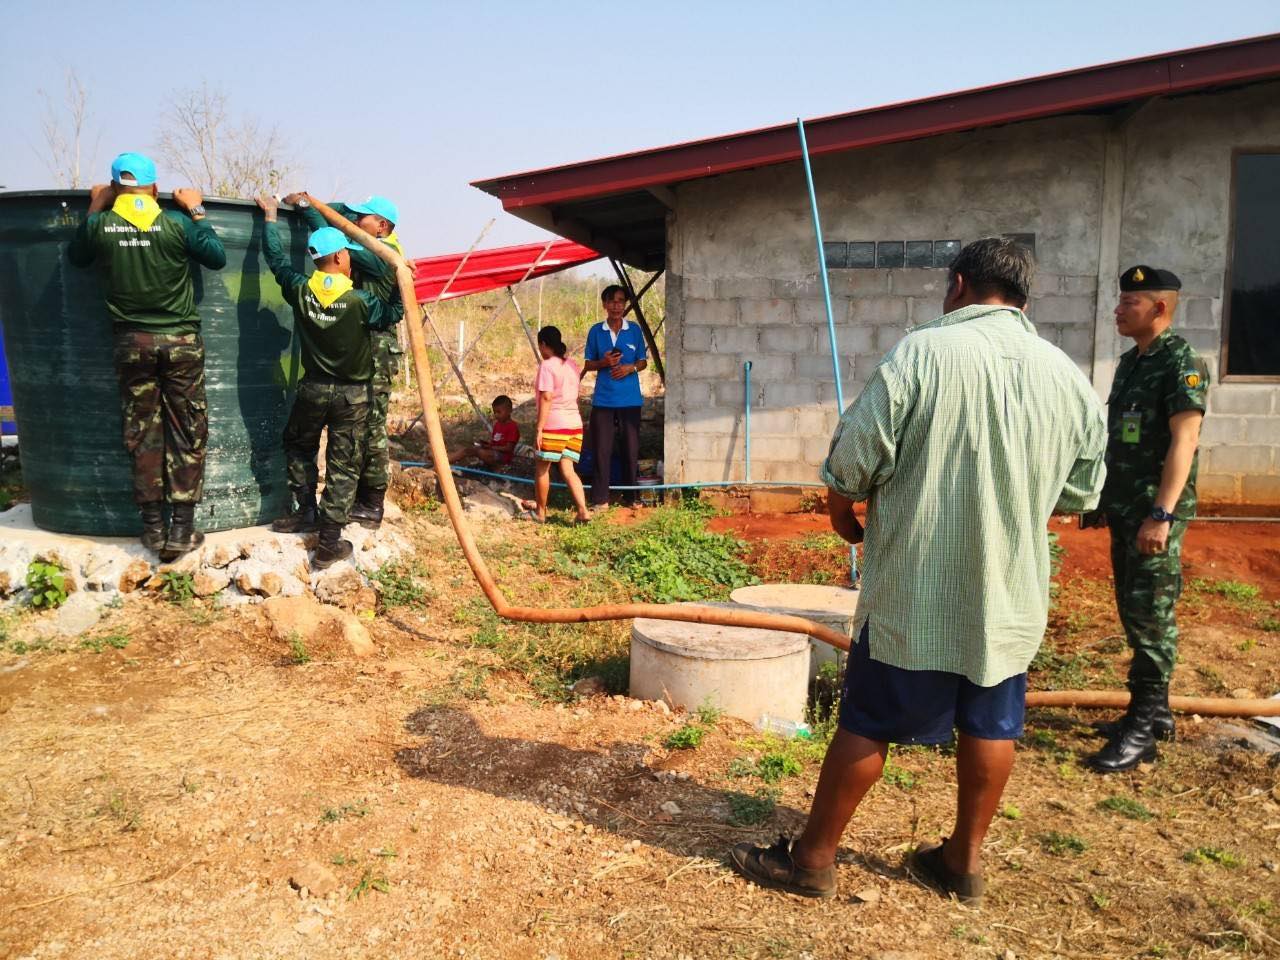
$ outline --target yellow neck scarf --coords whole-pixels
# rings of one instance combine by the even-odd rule
[[[161,214],[161,210],[154,197],[144,194],[120,194],[115,200],[111,210],[140,231],[147,231],[153,223]]]
[[[314,271],[306,282],[309,288],[324,308],[328,308],[334,301],[353,288],[353,283],[351,279],[343,274]]]
[[[393,248],[395,251],[403,256],[403,250],[399,239],[394,231],[381,239],[384,242]]]

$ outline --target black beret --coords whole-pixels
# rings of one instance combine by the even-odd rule
[[[1139,264],[1121,274],[1119,282],[1120,290],[1124,292],[1147,291],[1180,290],[1181,282],[1173,272]]]

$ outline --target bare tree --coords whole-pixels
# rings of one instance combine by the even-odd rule
[[[41,121],[43,148],[35,151],[43,159],[59,188],[78,188],[88,185],[82,174],[82,160],[87,159],[91,164],[96,159],[99,137],[95,139],[89,158],[82,157],[88,132],[89,99],[87,90],[74,69],[68,68],[65,75],[65,86],[61,102],[42,88],[36,92],[44,103],[44,111]]]
[[[165,125],[156,136],[159,152],[164,161],[184,179],[212,196],[249,198],[261,192],[274,192],[297,172],[290,156],[290,147],[276,128],[262,129],[255,119],[232,117],[227,94],[204,85],[179,91],[168,101]]]

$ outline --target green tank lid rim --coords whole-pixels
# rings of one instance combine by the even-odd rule
[[[0,191],[0,202],[10,199],[37,198],[87,200],[90,194],[89,189],[51,189],[46,190],[12,191]],[[256,201],[236,198],[205,197],[201,200],[205,207],[232,208],[247,208],[258,211]],[[159,192],[158,199],[172,203],[172,192]],[[283,212],[292,212],[295,208],[289,205],[282,205]]]

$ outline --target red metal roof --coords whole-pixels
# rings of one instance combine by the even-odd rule
[[[551,243],[536,243],[473,251],[469,254],[460,253],[413,259],[415,292],[420,303],[451,299],[501,288],[529,279],[547,275],[598,259],[601,255],[594,250],[569,240],[558,240]]]
[[[811,153],[817,155],[1108,106],[1153,96],[1184,93],[1239,83],[1280,77],[1280,33],[1049,75],[806,121],[806,131]],[[801,155],[794,123],[473,182],[474,186],[500,199],[507,210],[559,204],[795,160]]]

